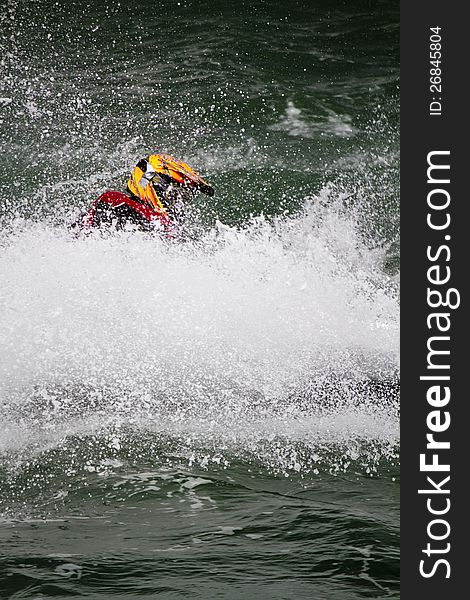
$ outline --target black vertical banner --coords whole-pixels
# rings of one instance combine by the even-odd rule
[[[467,565],[470,503],[466,491],[469,481],[470,436],[468,414],[469,397],[465,379],[470,370],[467,338],[469,334],[467,305],[468,291],[470,234],[467,217],[470,200],[465,180],[470,176],[469,125],[467,89],[470,32],[464,13],[465,3],[430,0],[424,3],[401,2],[401,256],[402,322],[401,333],[402,367],[401,427],[402,498],[401,503],[401,565],[402,599],[460,598],[470,575]]]

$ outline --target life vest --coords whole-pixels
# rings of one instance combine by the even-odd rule
[[[89,210],[82,218],[81,224],[83,228],[88,228],[104,226],[112,226],[118,229],[122,229],[128,224],[134,225],[139,229],[146,231],[155,229],[155,225],[161,225],[167,231],[171,230],[172,222],[166,213],[157,210],[125,194],[118,191],[107,191],[97,198],[93,203]]]

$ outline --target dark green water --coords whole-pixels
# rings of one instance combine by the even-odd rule
[[[342,599],[399,597],[398,277],[399,273],[398,3],[379,2],[189,2],[30,2],[10,0],[1,10],[0,305],[0,598],[179,598]],[[71,236],[66,226],[104,189],[123,189],[129,171],[143,154],[169,151],[198,169],[217,191],[213,199],[199,198],[189,212],[187,240],[173,243],[143,234]]]

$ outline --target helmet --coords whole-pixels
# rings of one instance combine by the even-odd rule
[[[193,191],[198,190],[210,196],[214,196],[214,190],[187,164],[168,155],[158,154],[153,154],[142,159],[133,170],[127,184],[128,191],[135,197],[155,210],[164,214],[169,214],[177,211],[177,205],[181,205],[192,197]]]

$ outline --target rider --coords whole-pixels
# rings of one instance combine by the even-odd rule
[[[107,191],[94,201],[90,209],[82,218],[82,227],[87,228],[104,226],[112,226],[119,230],[129,224],[145,231],[151,230],[159,223],[167,232],[174,223],[181,223],[184,216],[184,206],[197,190],[213,197],[214,191],[189,165],[168,155],[154,154],[141,159],[133,170],[127,183],[127,194],[117,191]]]

